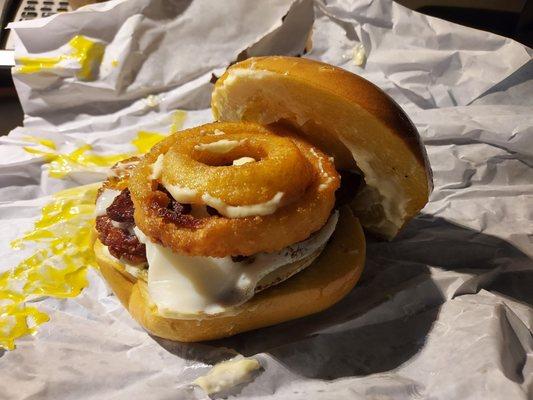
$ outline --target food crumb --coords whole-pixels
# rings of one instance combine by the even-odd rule
[[[253,373],[261,368],[261,364],[255,359],[238,356],[229,360],[223,361],[215,365],[206,375],[198,377],[193,384],[198,386],[209,395],[217,393],[225,392],[238,385],[249,382],[253,379],[254,375]]]
[[[366,60],[366,54],[365,49],[362,43],[360,43],[354,47],[353,52],[353,61],[356,66],[363,66]]]
[[[158,106],[160,102],[160,100],[158,96],[156,95],[150,95],[146,97],[145,101],[147,106],[153,108]]]

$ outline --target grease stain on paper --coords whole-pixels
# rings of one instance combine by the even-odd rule
[[[50,71],[65,66],[65,64],[71,61],[76,61],[79,65],[76,75],[80,80],[93,80],[102,60],[105,48],[104,44],[92,40],[82,35],[75,35],[68,43],[71,49],[71,53],[61,55],[54,57],[20,57],[15,60],[17,65],[14,69],[14,73],[25,74],[31,74],[46,71]]]

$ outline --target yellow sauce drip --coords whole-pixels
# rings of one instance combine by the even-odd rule
[[[117,162],[127,158],[130,154],[99,155],[89,151],[93,148],[87,144],[82,146],[70,153],[64,154],[54,153],[33,148],[34,147],[23,147],[29,153],[41,156],[50,163],[48,167],[48,172],[51,177],[61,179],[68,175],[73,171],[82,170],[86,171],[111,166]]]
[[[40,138],[32,136],[24,136],[23,139],[24,140],[28,142],[36,143],[53,150],[56,150],[56,144],[52,140]]]
[[[32,255],[26,258],[11,270],[0,274],[0,347],[10,350],[15,349],[15,340],[23,336],[35,333],[38,326],[49,320],[48,316],[34,307],[26,304],[29,300],[43,296],[66,298],[77,296],[87,284],[86,271],[87,267],[96,267],[93,249],[93,229],[96,194],[101,182],[62,191],[54,195],[51,201],[42,208],[41,217],[35,224],[33,230],[10,244],[15,249],[23,249],[29,242],[41,245]],[[85,145],[69,154],[60,154],[31,147],[24,147],[29,153],[41,155],[49,162],[49,175],[60,179],[74,170],[108,167],[123,159],[133,155],[147,152],[155,144],[167,136],[163,134],[141,131],[132,142],[136,152],[112,155],[98,155],[90,152],[91,146]],[[50,140],[26,136],[25,141],[37,143],[51,150],[57,149],[55,143]]]
[[[31,74],[46,71],[50,71],[60,67],[60,62],[72,60],[79,62],[79,68],[76,75],[80,80],[93,80],[95,76],[103,57],[105,47],[102,43],[96,42],[82,35],[77,35],[68,42],[71,49],[71,53],[53,57],[20,57],[16,59],[17,66],[13,69],[15,73],[26,74]]]
[[[184,122],[186,118],[186,112],[182,110],[177,110],[172,113],[172,122],[170,128],[170,133],[173,133],[179,131],[183,126]]]
[[[24,150],[29,153],[41,156],[49,163],[48,168],[49,176],[58,179],[62,179],[74,171],[93,171],[109,167],[122,160],[137,154],[145,154],[155,144],[164,138],[166,135],[154,132],[140,131],[137,136],[132,142],[136,149],[136,152],[107,155],[101,155],[91,152],[92,146],[87,144],[80,147],[70,153],[64,154],[43,150],[28,146],[24,147]],[[55,143],[37,138],[27,137],[26,140],[38,143],[47,147],[55,151]],[[51,142],[46,144],[43,142]]]
[[[137,136],[131,143],[136,147],[138,154],[144,154],[150,150],[154,145],[167,136],[156,132],[140,131]]]
[[[86,271],[87,267],[96,267],[93,249],[93,228],[96,193],[101,184],[96,183],[61,191],[54,195],[52,200],[42,208],[41,218],[36,222],[33,230],[10,244],[15,249],[22,249],[29,243],[45,244],[10,271],[0,274],[0,347],[10,350],[15,349],[15,340],[23,336],[35,333],[38,326],[49,320],[48,316],[34,307],[26,304],[29,300],[43,296],[65,298],[77,296],[87,284]],[[165,134],[154,132],[140,131],[132,144],[137,150],[131,153],[100,155],[91,152],[92,148],[88,143],[68,154],[60,154],[56,152],[56,144],[51,140],[28,136],[24,140],[41,145],[48,150],[43,150],[28,146],[24,147],[25,151],[44,157],[49,163],[49,176],[62,179],[74,170],[90,171],[96,168],[109,167],[123,159],[149,151],[151,147],[164,138]],[[186,115],[185,111],[176,111],[172,116],[171,131],[180,130]]]
[[[92,248],[93,238],[94,205],[97,191],[100,183],[65,190],[55,194],[50,202],[43,207],[41,217],[35,224],[34,230],[10,244],[16,249],[24,248],[28,243],[37,244],[38,249],[30,256],[21,261],[15,268],[0,275],[0,346],[7,349],[14,349],[16,339],[22,336],[35,333],[37,326],[49,320],[48,316],[34,307],[26,304],[29,300],[42,296],[65,298],[77,296],[87,284],[86,275],[86,268],[96,265]]]

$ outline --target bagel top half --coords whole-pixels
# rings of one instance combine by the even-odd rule
[[[221,121],[248,121],[262,124],[283,123],[298,129],[306,139],[335,158],[335,165],[338,170],[357,170],[362,173],[365,185],[361,188],[350,205],[366,229],[391,240],[406,223],[424,207],[432,189],[431,170],[417,130],[403,111],[390,97],[370,82],[343,69],[309,59],[277,56],[269,57],[251,58],[233,65],[217,81],[212,94],[211,106],[215,119]]]

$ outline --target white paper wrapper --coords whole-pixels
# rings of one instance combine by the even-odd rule
[[[35,248],[13,251],[9,242],[32,229],[50,195],[62,189],[96,181],[105,177],[105,168],[70,163],[71,171],[60,179],[49,177],[49,158],[30,153],[24,147],[51,152],[50,148],[28,140],[27,136],[54,141],[57,153],[70,154],[84,144],[91,144],[90,154],[132,153],[139,131],[169,132],[173,125],[187,127],[210,121],[209,100],[212,74],[218,75],[245,50],[249,54],[302,54],[312,25],[312,49],[305,56],[341,66],[371,80],[393,97],[407,112],[422,134],[434,173],[435,189],[427,206],[392,243],[369,240],[366,269],[360,284],[339,304],[321,314],[212,343],[190,344],[173,343],[147,335],[129,316],[93,269],[88,272],[89,285],[80,296],[70,299],[36,299],[33,305],[50,315],[50,322],[40,326],[36,335],[19,338],[16,350],[0,353],[0,399],[158,398],[191,399],[206,397],[189,384],[216,362],[240,354],[258,358],[265,371],[239,392],[240,398],[311,399],[529,399],[533,385],[533,262],[533,91],[531,50],[511,40],[418,14],[387,0],[321,2],[280,0],[268,2],[226,1],[222,4],[205,1],[149,0],[118,0],[91,6],[45,19],[11,24],[18,36],[17,56],[58,55],[73,36],[80,34],[107,44],[97,80],[81,81],[75,77],[77,65],[72,63],[60,73],[18,74],[14,78],[26,115],[24,126],[0,140],[0,271],[7,271],[33,252]],[[175,109],[189,110],[176,116]]]

